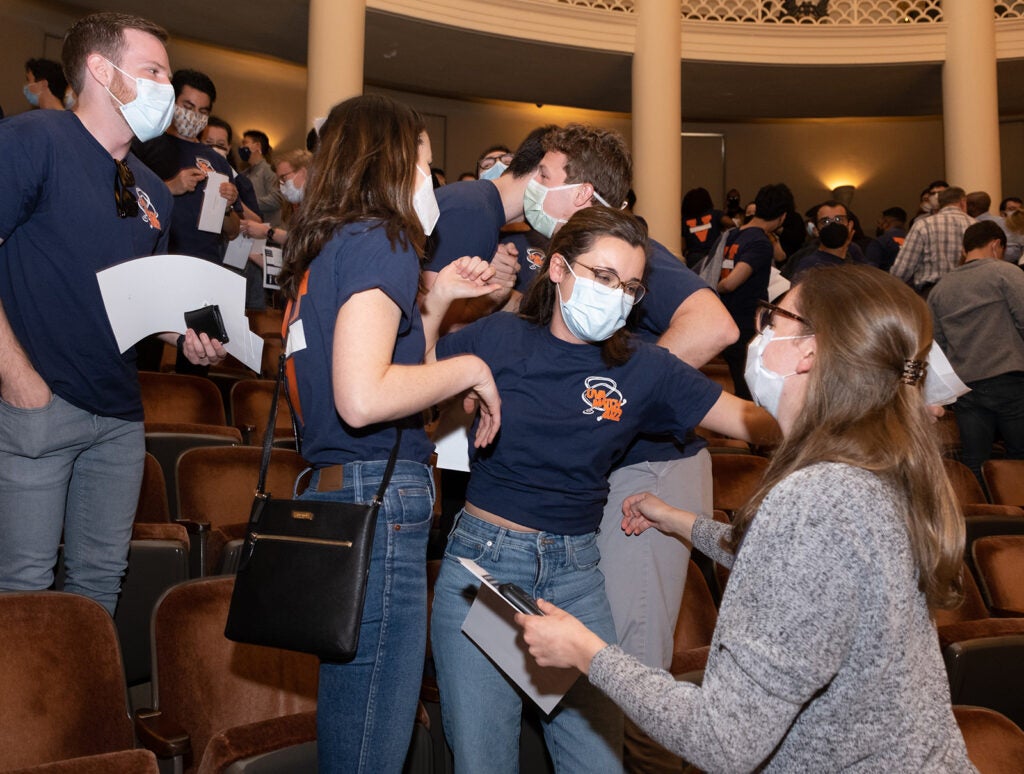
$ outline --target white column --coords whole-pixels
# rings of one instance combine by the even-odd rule
[[[943,13],[946,29],[946,60],[943,67],[943,104],[946,180],[970,192],[980,190],[988,192],[995,203],[1002,199],[1000,147],[994,14],[992,4],[983,0],[943,0]]]
[[[363,73],[366,0],[309,0],[307,75],[307,127],[311,127],[314,119],[325,117],[335,104],[363,92]]]
[[[677,255],[681,255],[681,56],[681,19],[679,2],[673,0],[636,0],[637,29],[632,68],[632,100],[634,187],[637,197],[636,212],[648,221],[651,235]]]

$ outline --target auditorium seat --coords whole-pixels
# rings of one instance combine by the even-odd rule
[[[965,742],[969,758],[981,774],[1020,774],[1024,769],[1024,731],[1003,715],[993,710],[983,707],[955,705],[953,711]]]
[[[158,604],[153,620],[153,673],[154,709],[139,709],[135,714],[138,739],[161,759],[179,758],[185,773],[222,771],[228,762],[283,750],[280,767],[259,769],[288,772],[303,771],[315,763],[315,718],[318,660],[313,656],[283,650],[234,643],[223,636],[234,580],[231,576],[188,581],[167,591]],[[266,758],[260,765],[270,766]]]
[[[1024,507],[1024,460],[996,459],[991,459],[982,464],[982,474],[993,502],[1000,504]]]
[[[1015,535],[995,535],[979,538],[972,543],[972,553],[982,593],[990,610],[998,615],[1024,616],[1024,534]]]
[[[2,771],[133,749],[134,743],[119,644],[113,621],[101,605],[86,597],[60,592],[8,592],[0,595],[0,767]]]
[[[231,420],[233,424],[242,434],[244,443],[257,446],[262,444],[269,416],[270,408],[277,382],[267,379],[240,381],[232,387],[230,395]],[[274,444],[287,443],[294,449],[295,439],[290,408],[286,399],[282,393],[279,400],[274,435]]]

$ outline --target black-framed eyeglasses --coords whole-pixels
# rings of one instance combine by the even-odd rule
[[[774,316],[777,314],[800,323],[805,326],[810,330],[814,329],[809,321],[797,314],[774,304],[759,300],[756,314],[755,323],[757,333],[763,333],[765,329],[774,325]]]
[[[507,166],[512,162],[514,154],[510,153],[505,153],[499,156],[485,157],[478,161],[478,167],[482,170],[486,170],[491,168],[499,161]]]
[[[837,223],[841,225],[847,225],[848,221],[848,217],[845,215],[838,214],[840,215],[829,216],[818,219],[817,224],[820,229],[832,223]]]
[[[131,189],[135,186],[134,176],[129,166],[123,161],[115,159],[116,169],[116,174],[114,182],[114,193],[118,216],[123,219],[138,216],[139,207],[136,195]]]
[[[592,273],[595,281],[599,284],[612,290],[621,288],[633,305],[639,303],[645,295],[647,291],[646,287],[638,281],[623,282],[614,270],[598,267],[591,267],[576,260],[571,266],[581,266]]]

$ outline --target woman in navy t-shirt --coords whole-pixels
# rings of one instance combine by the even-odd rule
[[[682,441],[697,423],[734,437],[748,437],[775,427],[767,413],[727,393],[665,349],[630,338],[623,327],[634,303],[643,298],[647,240],[645,228],[628,213],[597,206],[579,211],[556,233],[543,268],[524,299],[519,316],[498,312],[439,340],[435,352],[438,359],[475,353],[490,366],[502,397],[502,427],[495,444],[478,450],[472,464],[465,509],[458,515],[435,588],[431,628],[446,736],[454,751],[456,771],[513,771],[518,760],[521,699],[517,689],[461,631],[478,583],[457,559],[472,559],[501,582],[515,582],[533,597],[553,598],[607,638],[617,639],[601,575],[596,537],[608,491],[607,474],[638,432],[671,433]],[[621,769],[622,716],[613,704],[585,681],[578,681],[542,726],[557,771],[613,771]]]
[[[480,259],[460,259],[438,277],[421,313],[416,302],[425,237],[436,221],[437,209],[430,183],[430,146],[422,118],[408,107],[378,95],[352,98],[334,107],[323,127],[301,205],[288,239],[280,285],[288,298],[289,391],[300,422],[303,455],[314,469],[304,489],[306,473],[296,485],[301,498],[366,503],[376,494],[390,453],[402,429],[398,459],[376,527],[357,655],[350,664],[321,663],[318,703],[318,754],[321,771],[400,772],[413,728],[425,647],[426,613],[425,555],[434,494],[428,458],[433,449],[423,429],[421,410],[467,389],[480,398],[483,410],[478,442],[489,443],[498,428],[499,413],[496,387],[486,363],[473,355],[424,366],[424,353],[451,298],[480,295],[496,289],[485,281],[490,270]]]

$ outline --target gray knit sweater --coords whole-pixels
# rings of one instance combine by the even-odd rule
[[[948,684],[935,632],[918,581],[896,494],[873,473],[842,464],[822,463],[796,472],[778,484],[764,500],[738,554],[721,607],[702,686],[676,682],[669,673],[647,667],[611,645],[593,658],[588,677],[654,738],[690,762],[710,772],[774,771],[779,772],[974,772],[951,710]],[[697,522],[693,544],[712,554],[721,531],[711,522]]]

